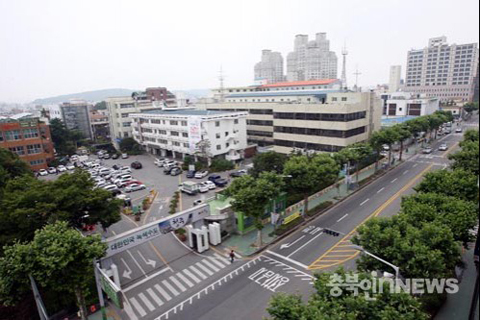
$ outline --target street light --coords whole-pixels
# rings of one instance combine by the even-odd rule
[[[400,268],[385,260],[365,250],[363,247],[359,246],[353,246],[354,249],[364,253],[369,256],[389,266],[395,270],[395,276],[397,280],[400,279],[401,275],[400,272]]]

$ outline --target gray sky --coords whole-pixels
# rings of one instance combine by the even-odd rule
[[[360,79],[360,85],[371,85],[388,82],[389,65],[405,64],[408,49],[425,47],[431,37],[446,35],[450,43],[464,43],[479,42],[479,0],[270,0],[20,0],[0,0],[0,101],[25,102],[41,97],[107,88],[123,88],[140,89],[150,86],[165,86],[174,90],[218,87],[218,71],[223,65],[227,86],[248,85],[253,82],[253,65],[259,61],[262,49],[274,49],[285,55],[293,49],[293,41],[296,34],[309,34],[312,38],[316,32],[327,32],[333,48],[339,56],[345,40],[350,50],[348,76],[351,84],[356,65],[363,74]]]

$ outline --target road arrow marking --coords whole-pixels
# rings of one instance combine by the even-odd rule
[[[125,266],[126,269],[128,269],[124,271],[122,276],[127,279],[131,280],[131,277],[132,271],[123,258],[121,258],[121,260]]]
[[[292,246],[304,238],[306,236],[303,236],[301,237],[295,241],[291,243],[281,245],[280,249],[290,248]]]
[[[156,266],[156,261],[149,259],[147,260],[140,251],[137,251],[137,252],[143,260],[145,263],[145,264],[149,265],[153,268],[157,267]]]

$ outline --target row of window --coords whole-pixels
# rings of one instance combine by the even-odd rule
[[[0,142],[5,140],[8,141],[12,141],[26,139],[38,138],[39,137],[39,133],[38,129],[34,128],[29,128],[31,129],[15,130],[5,131],[4,133],[0,132]]]
[[[14,153],[15,153],[20,156],[22,156],[26,154],[31,155],[35,154],[39,154],[43,152],[42,147],[40,144],[32,144],[34,145],[20,146],[10,147],[9,150]]]
[[[258,131],[254,130],[247,130],[247,135],[250,136],[268,137],[273,137],[273,132]]]
[[[307,150],[310,150],[326,152],[337,152],[343,149],[343,147],[339,146],[309,143],[298,141],[279,140],[275,140],[274,145],[285,147],[296,148]]]
[[[273,121],[261,120],[247,120],[247,125],[258,126],[273,126]]]
[[[334,130],[316,129],[296,127],[275,127],[274,130],[275,132],[279,133],[296,134],[314,136],[319,136],[341,138],[347,138],[365,133],[366,131],[366,126],[361,127],[345,131],[341,130]]]
[[[43,159],[38,159],[36,160],[30,161],[30,165],[34,166],[36,165],[40,165],[45,163],[45,160]]]
[[[317,113],[274,113],[274,119],[300,120],[323,121],[348,122],[366,118],[366,111],[361,111],[363,112],[358,112],[346,114],[339,114]]]

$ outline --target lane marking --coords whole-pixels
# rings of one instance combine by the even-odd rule
[[[141,317],[145,317],[147,314],[143,308],[135,298],[131,298],[130,301],[131,303],[139,313]]]
[[[385,187],[381,188],[378,192],[377,190],[377,194],[378,194],[384,191],[385,189]]]
[[[337,223],[345,219],[349,214],[345,214],[343,217],[338,220],[337,219]]]
[[[398,179],[399,178],[395,178],[395,179],[391,181],[391,183],[395,183]]]
[[[156,294],[151,288],[148,288],[146,291],[157,304],[158,306],[162,306],[164,304],[163,302]]]
[[[173,270],[169,265],[167,261],[159,251],[157,247],[154,245],[152,241],[149,242],[149,243],[152,248],[157,255],[166,266],[173,272]]]
[[[289,258],[299,251],[305,247],[310,243],[315,240],[320,236],[323,235],[323,231],[321,232],[316,236],[314,237],[309,241],[307,242],[302,246],[300,247],[289,255],[286,257]]]
[[[289,262],[297,265],[307,270],[308,268],[307,266],[299,262],[289,258],[281,255],[269,250],[266,251],[266,252],[277,257],[285,260]]]
[[[416,168],[418,165],[418,163],[416,163],[411,167]]]
[[[217,253],[214,253],[214,256],[219,260],[228,265],[231,262],[229,261],[224,257]]]
[[[369,199],[367,199],[361,203],[360,206],[362,206],[371,200]]]
[[[202,281],[198,278],[191,272],[187,269],[184,269],[182,272],[188,276],[194,281],[198,284]]]
[[[403,175],[405,175],[410,171],[408,170],[407,170],[403,172]]]
[[[220,269],[218,268],[208,261],[208,260],[205,259],[201,261],[207,266],[214,270],[216,272],[220,271]]]
[[[124,305],[124,309],[123,309],[127,314],[129,319],[132,320],[138,320],[138,318],[134,312],[131,305],[130,304],[124,294],[124,301],[125,301]]]
[[[168,278],[170,279],[169,280],[175,284],[182,292],[185,292],[187,290],[185,286],[182,286],[184,285],[173,276],[172,276]]]
[[[155,310],[155,307],[153,305],[143,293],[139,293],[139,297],[144,303],[150,311],[151,312]]]
[[[172,271],[168,269],[170,268],[165,268],[161,270],[149,276],[148,276],[140,281],[126,288],[122,289],[123,292],[127,292],[143,284],[148,281],[149,281],[157,276],[162,274],[168,271]]]
[[[153,286],[155,287],[154,288],[164,297],[166,301],[170,301],[172,298],[164,289],[157,284]]]
[[[314,231],[310,232],[310,235],[314,235],[318,233],[319,232],[320,232],[324,229],[317,227]]]
[[[214,273],[207,268],[201,264],[199,263],[201,262],[197,262],[196,265],[210,276],[212,276]]]
[[[127,252],[130,256],[139,269],[141,270],[144,276],[146,276],[146,273],[141,266],[136,260],[133,255],[130,251],[131,250],[126,250]]]
[[[189,268],[202,278],[203,280],[207,279],[207,276],[203,274],[203,273],[193,266],[189,266]]]
[[[169,283],[165,280],[163,281],[162,282],[162,283],[167,289],[171,291],[173,295],[178,296],[180,293]]]
[[[195,285],[182,274],[181,273],[177,273],[176,276],[185,283],[191,288]]]

